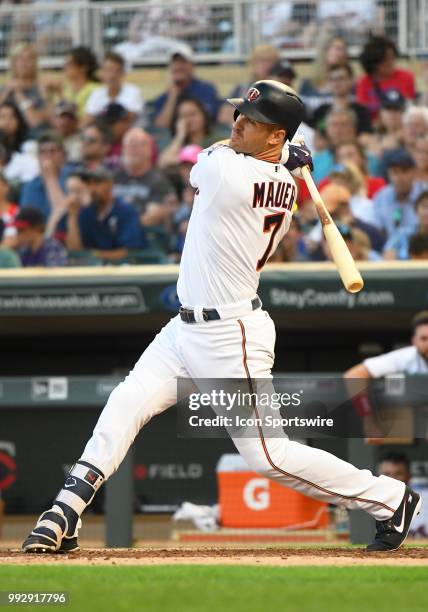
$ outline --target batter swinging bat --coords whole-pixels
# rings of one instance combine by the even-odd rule
[[[301,169],[303,177],[309,190],[322,226],[325,238],[327,242],[334,262],[337,268],[343,283],[347,291],[351,293],[357,293],[363,288],[364,283],[350,252],[345,242],[328,211],[312,177],[309,167],[306,166]]]

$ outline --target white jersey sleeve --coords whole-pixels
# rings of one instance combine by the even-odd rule
[[[205,194],[204,200],[212,200],[220,187],[223,177],[223,156],[228,154],[224,149],[231,150],[223,145],[215,145],[200,152],[198,156],[198,161],[192,168],[190,174],[190,185],[198,191],[203,190]]]
[[[373,378],[377,378],[393,374],[403,373],[406,374],[417,374],[428,373],[428,364],[419,353],[414,345],[396,350],[371,358],[364,360],[363,363]]]

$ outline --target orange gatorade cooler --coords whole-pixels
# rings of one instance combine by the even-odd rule
[[[239,454],[226,454],[221,457],[217,465],[217,473],[220,514],[220,522],[222,526],[232,528],[276,528],[285,527],[299,529],[307,529],[324,527],[328,526],[328,507],[326,503],[315,500],[251,471]]]

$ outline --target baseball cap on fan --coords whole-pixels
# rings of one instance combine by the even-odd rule
[[[272,67],[270,71],[271,76],[284,77],[291,79],[297,78],[296,72],[291,63],[285,59],[281,59],[275,63]]]
[[[405,99],[398,90],[394,89],[389,89],[391,90],[381,91],[379,95],[381,98],[380,102],[381,104],[381,108],[388,110],[404,110],[405,106]]]
[[[198,154],[203,150],[199,145],[191,144],[193,145],[188,145],[182,148],[179,153],[178,159],[179,163],[189,163],[193,165],[197,162],[198,158]]]
[[[388,169],[392,167],[397,167],[405,169],[410,169],[415,167],[415,161],[411,155],[404,149],[395,149],[388,152],[386,156],[386,165]]]
[[[170,63],[175,60],[180,59],[186,61],[190,63],[194,63],[194,54],[192,48],[187,45],[183,44],[176,47],[170,52],[169,57],[169,61]]]
[[[45,222],[44,218],[42,214],[37,208],[31,207],[25,207],[20,210],[15,218],[11,224],[11,226],[17,229],[26,229],[31,228],[40,227],[44,226]]]
[[[112,125],[127,118],[128,116],[128,111],[123,105],[113,102],[108,104],[102,112],[97,117],[103,122],[108,125]]]
[[[84,182],[95,182],[99,183],[104,182],[112,182],[113,178],[112,173],[105,167],[100,165],[93,170],[82,170],[80,174],[81,177]]]
[[[78,112],[77,105],[73,103],[63,100],[58,103],[54,108],[54,112],[55,116],[59,116],[66,115],[74,118],[77,117]]]

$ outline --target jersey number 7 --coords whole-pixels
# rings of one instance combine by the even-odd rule
[[[270,256],[274,241],[276,235],[280,228],[282,222],[286,213],[281,212],[277,213],[266,215],[264,220],[263,231],[265,233],[271,233],[269,242],[267,247],[261,259],[258,260],[256,268],[257,271],[260,271],[266,263]]]

